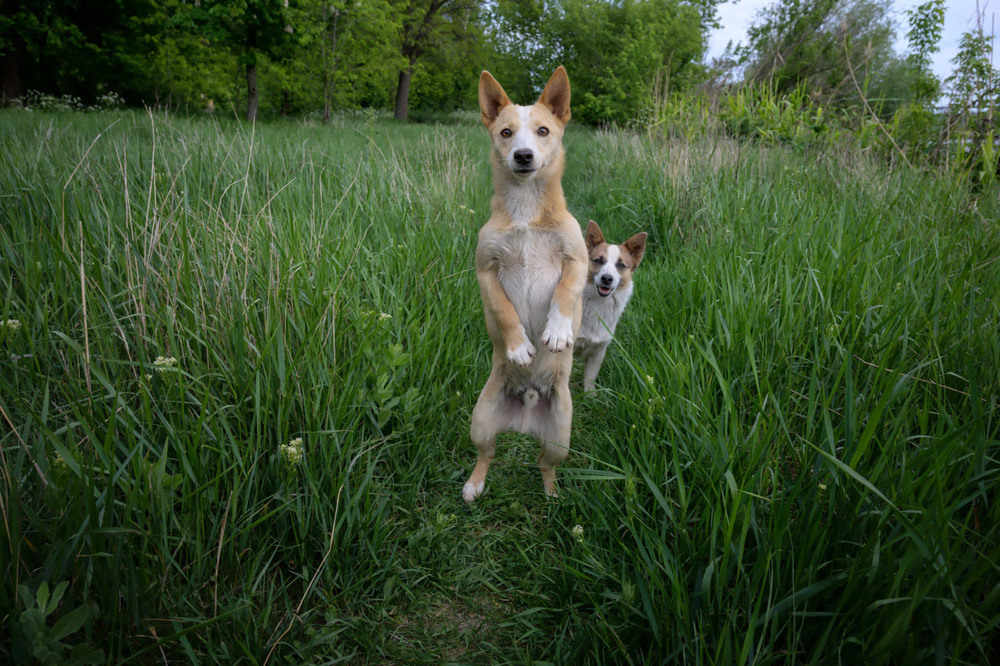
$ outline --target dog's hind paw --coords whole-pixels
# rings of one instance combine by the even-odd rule
[[[463,500],[467,503],[472,503],[483,491],[485,486],[484,482],[474,483],[470,481],[464,484],[462,491]]]
[[[546,345],[551,352],[556,353],[561,352],[573,346],[574,338],[572,327],[572,320],[557,313],[554,313],[549,316],[546,327],[541,338],[542,343]]]
[[[514,350],[507,350],[506,355],[508,361],[516,365],[523,367],[529,365],[536,354],[536,350],[529,340],[525,340],[525,342]]]

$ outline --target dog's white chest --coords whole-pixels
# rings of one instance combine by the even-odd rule
[[[632,294],[633,286],[630,282],[626,287],[618,289],[607,297],[600,296],[592,283],[587,283],[583,293],[583,315],[582,322],[577,338],[584,344],[595,344],[606,343],[611,340],[617,324]]]
[[[498,278],[508,298],[515,309],[530,338],[535,341],[544,327],[555,288],[562,276],[562,244],[557,234],[547,231],[521,229],[508,232],[502,236],[497,246],[498,264]]]

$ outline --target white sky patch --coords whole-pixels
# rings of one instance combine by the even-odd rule
[[[946,0],[945,22],[939,46],[940,51],[932,55],[932,69],[942,81],[953,73],[954,67],[952,61],[957,54],[961,35],[974,27],[977,7],[985,13],[984,30],[987,35],[996,33],[1000,28],[1000,0]],[[759,11],[776,0],[735,0],[719,5],[718,12],[722,27],[711,32],[708,39],[708,59],[721,56],[730,40],[734,45],[746,39],[746,31]],[[905,11],[919,6],[926,0],[894,0],[893,5],[896,24],[896,39],[894,47],[898,54],[905,54],[908,50],[906,34],[909,28]],[[994,66],[1000,66],[997,60],[997,38],[993,40]]]

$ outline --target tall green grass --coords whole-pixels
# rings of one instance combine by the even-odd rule
[[[1000,599],[997,394],[1000,389],[1000,268],[996,202],[976,200],[960,185],[913,170],[888,171],[855,155],[773,148],[707,135],[688,143],[632,134],[571,130],[565,190],[578,220],[597,219],[613,240],[646,229],[651,245],[595,394],[582,396],[577,376],[573,452],[561,471],[562,498],[547,502],[534,464],[535,443],[515,435],[504,438],[484,496],[467,508],[459,489],[476,456],[466,434],[471,408],[488,372],[489,349],[471,262],[477,231],[487,216],[491,190],[485,133],[475,125],[401,126],[377,120],[257,126],[139,114],[7,114],[0,115],[0,319],[22,324],[0,328],[2,653],[15,660],[99,648],[105,661],[312,662],[808,663],[989,663],[996,658]],[[40,625],[29,610],[32,600],[65,581],[68,587]],[[279,447],[302,437],[304,457],[296,464]]]

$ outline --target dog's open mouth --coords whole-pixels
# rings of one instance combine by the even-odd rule
[[[609,287],[596,286],[596,288],[599,294],[603,297],[607,297],[612,293],[613,289]]]

